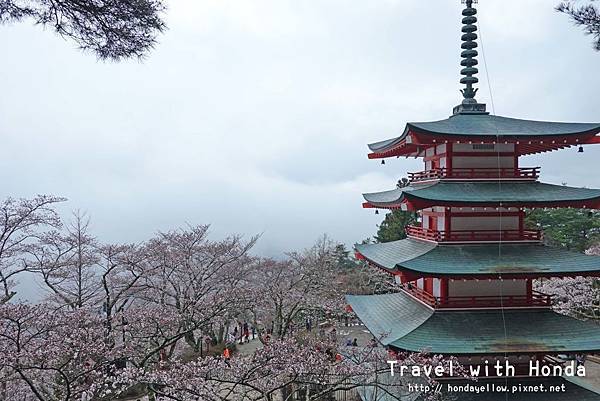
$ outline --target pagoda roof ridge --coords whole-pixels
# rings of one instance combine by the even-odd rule
[[[412,184],[406,187],[400,187],[387,191],[362,194],[365,200],[364,208],[406,208],[416,210],[434,206],[484,206],[488,205],[510,207],[565,207],[570,206],[577,207],[600,208],[600,189],[583,188],[537,182],[509,181],[490,180],[486,181],[440,181],[426,183]]]
[[[593,323],[582,321],[544,309],[504,310],[433,311],[404,292],[389,294],[346,297],[353,310],[373,335],[377,337],[383,335],[381,342],[385,345],[412,352],[427,351],[433,354],[454,355],[547,353],[564,353],[594,351],[600,350],[600,327]],[[465,337],[465,327],[469,327],[469,335]]]
[[[600,131],[600,123],[580,123],[545,121],[532,120],[512,118],[489,114],[477,114],[459,113],[442,120],[423,122],[408,122],[402,134],[397,137],[368,144],[370,151],[377,153],[383,153],[402,143],[412,133],[424,134],[457,139],[462,137],[471,138],[496,137],[504,140],[537,137],[558,137],[589,134],[593,136]]]
[[[416,276],[467,278],[482,278],[503,277],[507,278],[573,276],[581,276],[596,275],[600,273],[600,256],[588,255],[540,244],[516,244],[512,243],[478,244],[464,244],[444,245],[422,240],[409,238],[385,243],[365,244],[355,244],[355,250],[368,261],[393,273],[402,272]]]

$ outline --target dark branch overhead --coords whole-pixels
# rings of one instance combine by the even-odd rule
[[[164,0],[99,0],[95,1],[65,0],[61,1],[45,0],[30,1],[14,0],[1,0],[0,5],[0,23],[7,23],[29,19],[36,24],[50,28],[63,37],[73,40],[81,49],[92,51],[101,59],[117,60],[134,57],[142,57],[156,45],[156,36],[167,28],[161,16],[165,10]]]

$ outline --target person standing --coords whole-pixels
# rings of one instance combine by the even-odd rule
[[[249,341],[249,326],[247,322],[244,322],[243,327],[244,342],[245,341],[247,344]]]
[[[229,348],[228,349],[227,345],[223,351],[223,358],[225,362],[229,367],[230,365],[230,360],[231,354]]]

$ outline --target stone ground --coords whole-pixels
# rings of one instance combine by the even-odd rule
[[[359,324],[352,324],[349,326],[339,325],[337,328],[337,332],[338,342],[343,345],[348,339],[352,340],[356,338],[359,346],[363,347],[369,345],[371,340],[373,336],[363,325]]]
[[[262,344],[258,338],[253,339],[255,340],[251,340],[247,343],[239,344],[238,342],[237,347],[238,353],[241,355],[249,355],[259,348],[262,347]]]
[[[588,358],[585,363],[586,372],[586,376],[585,381],[595,388],[596,390],[600,392],[600,359],[596,358]]]
[[[348,327],[343,324],[336,325],[338,343],[344,345],[348,339],[353,340],[355,337],[359,346],[366,346],[373,337],[367,329],[362,325],[351,323]],[[262,345],[258,339],[254,339],[247,343],[241,344],[237,343],[237,349],[240,355],[249,355],[262,346]],[[329,332],[333,326],[329,326],[326,331]],[[317,334],[319,329],[314,329],[313,333]]]

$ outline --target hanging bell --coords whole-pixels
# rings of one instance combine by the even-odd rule
[[[376,209],[375,212],[376,216],[377,215],[379,214],[379,210]]]
[[[580,145],[578,151],[578,153],[583,153],[584,151],[584,149],[582,145]]]
[[[384,159],[383,161],[382,159],[381,164],[384,165],[386,164]]]

